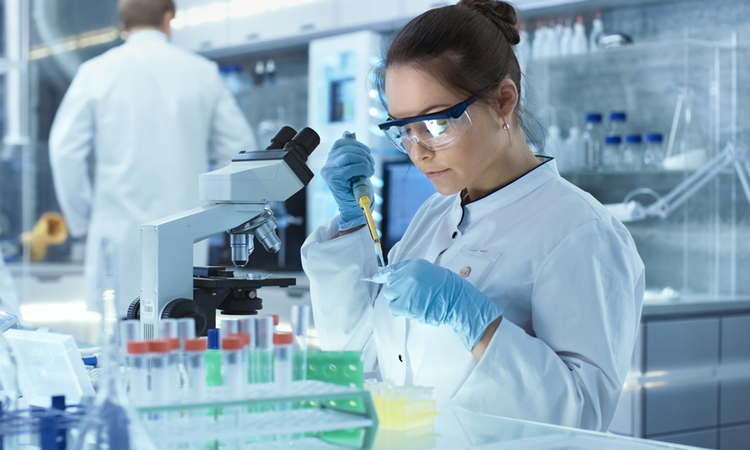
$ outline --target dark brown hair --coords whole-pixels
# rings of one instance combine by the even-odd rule
[[[176,9],[173,0],[118,0],[118,12],[124,29],[129,30],[134,27],[160,27],[165,14],[169,12],[175,13]]]
[[[389,47],[383,62],[375,71],[376,84],[382,103],[387,107],[385,100],[385,76],[387,68],[398,66],[414,66],[434,76],[445,86],[471,96],[476,96],[487,102],[494,102],[490,92],[484,89],[505,78],[511,79],[515,84],[519,94],[519,102],[514,113],[517,121],[525,136],[540,152],[544,146],[544,133],[541,125],[521,104],[521,69],[512,47],[520,42],[516,11],[510,3],[493,0],[461,0],[458,4],[430,10],[413,19],[398,32]]]

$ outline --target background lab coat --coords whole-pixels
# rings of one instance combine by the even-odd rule
[[[0,248],[0,311],[13,314],[20,318],[16,291],[12,277],[8,268],[5,264],[3,255]]]
[[[459,195],[448,196],[434,195],[420,208],[401,241],[389,253],[390,264],[419,257],[456,271],[471,265],[474,285],[505,309],[504,316],[481,361],[477,364],[450,326],[434,327],[389,314],[388,301],[378,293],[379,285],[361,281],[378,270],[372,241],[365,229],[335,239],[338,217],[314,232],[302,246],[303,266],[310,279],[313,313],[322,349],[364,350],[366,371],[378,366],[382,376],[400,384],[433,386],[438,404],[448,402],[471,411],[595,430],[608,429],[628,370],[640,316],[644,286],[644,268],[628,230],[590,196],[561,178],[552,159],[491,195],[462,207]]]
[[[140,224],[198,206],[198,175],[208,170],[209,140],[219,161],[227,163],[241,150],[254,149],[255,143],[251,130],[232,96],[223,84],[216,64],[171,44],[163,33],[156,31],[140,31],[131,35],[125,43],[81,65],[55,117],[50,139],[50,153],[56,191],[61,208],[73,236],[88,234],[86,257],[86,296],[90,308],[95,307],[97,247],[100,238],[107,234],[119,240],[121,284],[120,309],[126,307],[140,292]],[[87,157],[93,149],[96,155],[95,186],[93,190],[88,175]],[[196,262],[206,264],[205,255],[196,255]]]

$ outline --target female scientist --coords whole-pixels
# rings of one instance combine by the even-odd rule
[[[309,236],[302,249],[303,266],[310,279],[313,311],[321,347],[327,350],[364,350],[366,367],[399,384],[432,386],[439,405],[456,405],[477,412],[595,430],[608,430],[627,373],[639,322],[644,286],[644,268],[628,230],[589,195],[561,178],[551,157],[535,156],[525,142],[525,127],[520,109],[521,73],[512,46],[519,42],[515,10],[507,3],[489,0],[461,0],[457,5],[431,10],[412,20],[396,35],[384,62],[381,85],[391,119],[379,126],[439,191],[419,209],[401,241],[390,250],[386,281],[383,285],[362,280],[378,272],[376,254],[362,213],[352,193],[350,179],[375,173],[369,148],[351,138],[336,141],[321,172],[337,201],[341,213]]]

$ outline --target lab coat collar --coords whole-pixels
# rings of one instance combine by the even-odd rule
[[[159,30],[151,29],[145,30],[140,30],[136,32],[129,35],[126,40],[126,43],[142,42],[147,41],[153,41],[168,42],[168,36]]]
[[[541,164],[509,184],[482,198],[463,206],[461,204],[461,193],[456,194],[450,214],[455,224],[464,226],[481,218],[492,212],[503,208],[521,199],[551,179],[558,178],[559,174],[553,157],[537,156],[540,160]]]

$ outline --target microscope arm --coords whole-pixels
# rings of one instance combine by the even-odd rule
[[[140,315],[143,324],[144,340],[157,336],[159,318],[164,307],[173,300],[179,298],[193,299],[193,244],[214,235],[239,226],[264,212],[265,204],[241,203],[216,203],[187,211],[144,224],[141,228],[142,268],[142,281]]]

